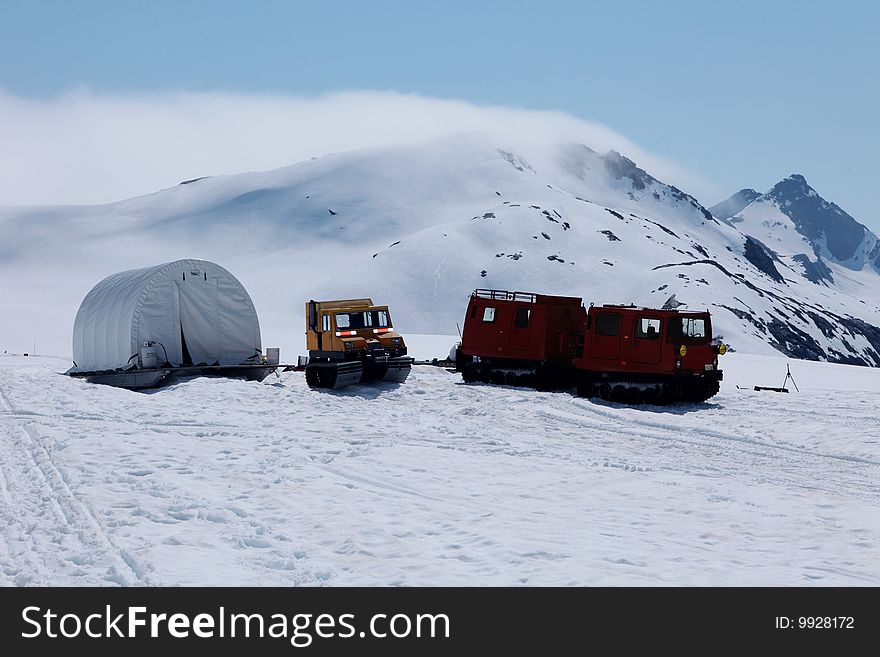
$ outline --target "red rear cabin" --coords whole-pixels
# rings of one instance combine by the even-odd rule
[[[478,289],[471,296],[466,313],[458,361],[460,365],[479,363],[479,368],[471,367],[468,372],[462,369],[465,380],[493,380],[500,383],[535,384],[531,377],[538,365],[567,370],[573,369],[573,359],[579,352],[587,315],[580,298],[496,290]],[[490,367],[503,370],[492,377],[488,372]],[[526,376],[528,380],[512,381],[511,376]]]

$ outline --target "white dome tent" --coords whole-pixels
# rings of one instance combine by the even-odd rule
[[[90,380],[126,387],[151,387],[177,368],[192,373],[229,373],[229,368],[263,365],[259,321],[249,294],[235,277],[219,265],[204,260],[184,259],[152,267],[113,274],[99,282],[85,297],[76,316],[73,334],[73,367],[68,373],[74,376],[103,374],[103,378],[88,376]],[[135,372],[142,372],[142,376],[130,376]]]

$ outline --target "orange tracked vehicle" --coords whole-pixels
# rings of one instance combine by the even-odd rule
[[[370,298],[327,301],[307,301],[306,306],[306,334],[309,357],[305,370],[307,384],[312,388],[336,389],[359,382],[380,381],[404,382],[411,371],[413,359],[407,356],[407,350],[403,337],[394,331],[388,306],[374,304]]]

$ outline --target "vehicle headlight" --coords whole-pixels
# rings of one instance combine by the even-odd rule
[[[686,345],[681,345],[679,349],[679,353],[681,357],[685,357],[687,354],[687,349]]]
[[[728,349],[726,344],[722,343],[718,346],[717,351],[718,355],[724,355],[726,354]]]

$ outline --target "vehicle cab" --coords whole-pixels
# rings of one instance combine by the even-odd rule
[[[391,357],[404,356],[408,352],[402,336],[395,332],[387,305],[374,305],[371,299],[351,299],[320,302],[310,301],[306,304],[307,326],[307,347],[312,356],[322,356],[332,354],[360,354],[365,350],[373,352],[378,350]]]
[[[633,306],[604,305],[589,307],[587,314],[582,355],[574,363],[578,369],[603,372],[626,373],[636,380],[649,378],[653,375],[695,375],[721,379],[721,374],[718,368],[718,355],[726,352],[726,347],[713,340],[711,318],[709,312],[701,312],[653,309]]]

